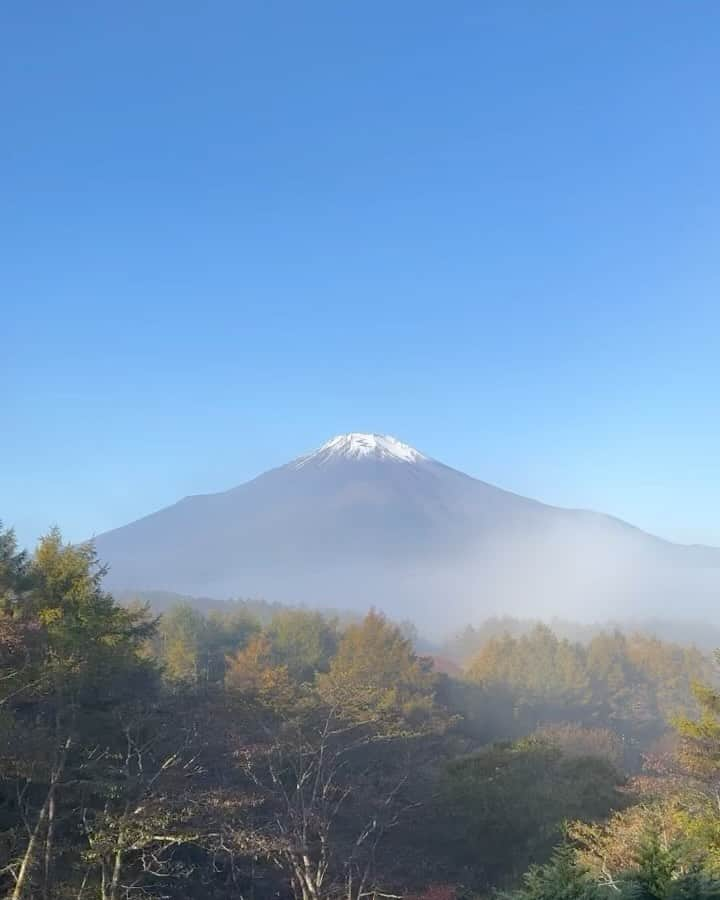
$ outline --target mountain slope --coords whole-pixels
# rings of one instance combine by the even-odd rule
[[[494,487],[451,468],[386,435],[349,434],[333,438],[316,451],[223,493],[187,497],[174,505],[96,538],[99,555],[111,565],[109,583],[115,587],[171,590],[219,596],[260,594],[272,599],[340,606],[374,603],[395,614],[412,614],[411,604],[419,604],[430,615],[445,606],[448,616],[468,609],[516,609],[519,602],[546,604],[551,591],[581,602],[591,584],[622,579],[657,572],[720,565],[720,550],[673,545],[613,518],[585,511],[555,508]]]

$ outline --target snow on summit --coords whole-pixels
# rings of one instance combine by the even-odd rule
[[[356,460],[369,458],[409,463],[418,462],[427,458],[419,451],[391,436],[371,433],[350,433],[334,437],[312,453],[299,459],[295,467],[299,468],[309,463],[321,464],[345,459]]]

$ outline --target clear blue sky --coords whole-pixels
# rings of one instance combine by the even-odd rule
[[[59,3],[10,0],[0,10],[0,81],[2,128],[0,231],[1,372],[0,515],[28,543],[54,521],[74,540],[119,525],[186,495],[228,488],[345,430],[387,431],[478,477],[547,501],[606,510],[667,537],[720,543],[720,3],[700,2],[405,2],[185,2]]]

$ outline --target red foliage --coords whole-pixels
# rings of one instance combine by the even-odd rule
[[[457,887],[449,884],[430,884],[417,894],[406,895],[405,900],[455,900],[457,892]]]

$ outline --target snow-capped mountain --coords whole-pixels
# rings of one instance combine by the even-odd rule
[[[388,435],[356,433],[335,436],[315,451],[295,462],[295,467],[300,468],[308,464],[320,464],[346,459],[367,459],[388,460],[397,462],[412,463],[427,459],[424,455],[412,447]]]
[[[720,566],[720,550],[671,544],[614,518],[591,512],[557,508],[502,490],[448,467],[395,438],[378,434],[350,433],[333,438],[314,451],[226,492],[194,496],[96,538],[98,553],[111,567],[108,580],[111,587],[164,590],[218,597],[261,595],[269,599],[339,607],[375,604],[394,614],[453,621],[467,620],[480,612],[517,611],[597,616],[618,611],[607,604],[641,607],[644,601],[693,596],[701,598],[719,586],[707,568]],[[583,610],[583,604],[604,603],[602,611]]]

